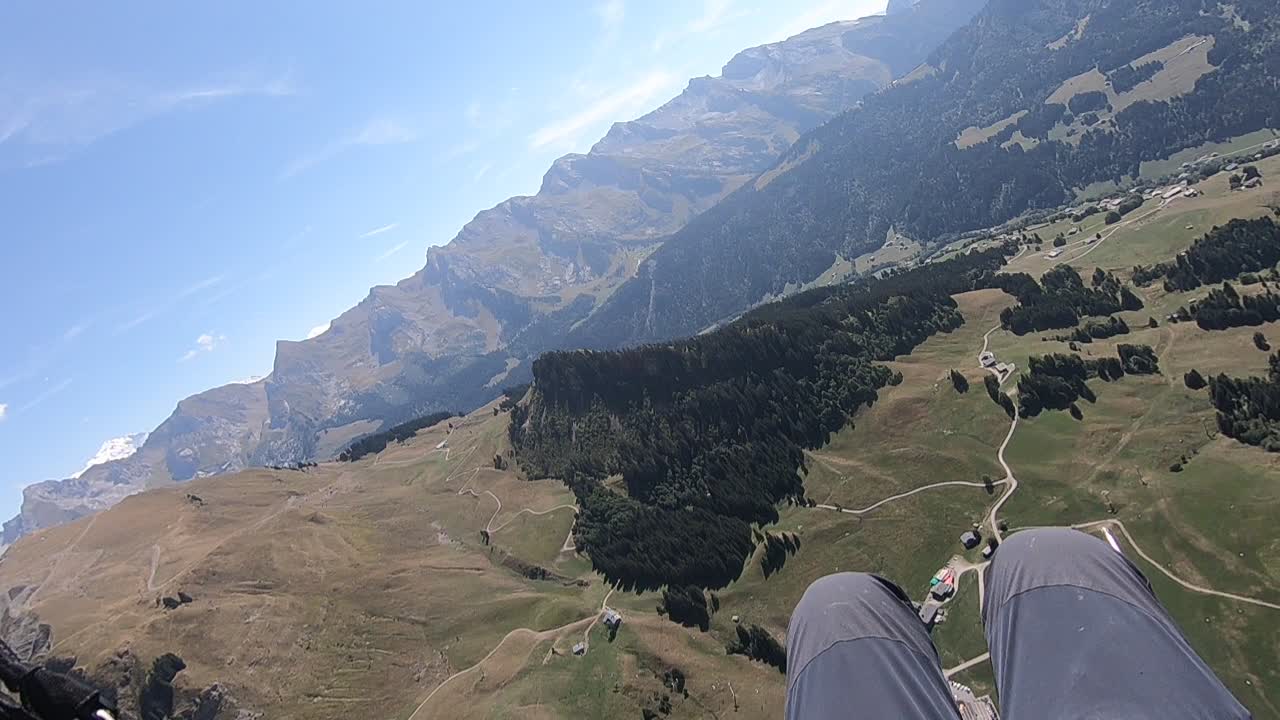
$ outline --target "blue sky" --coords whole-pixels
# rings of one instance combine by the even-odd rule
[[[69,476],[108,438],[154,428],[183,396],[271,370],[276,339],[300,339],[364,297],[372,285],[393,283],[421,268],[427,247],[448,242],[475,213],[513,195],[534,193],[550,161],[568,152],[585,152],[614,122],[639,116],[678,93],[690,77],[715,73],[735,52],[827,22],[880,12],[885,0],[673,0],[478,2],[273,3],[83,3],[73,13],[57,3],[7,3],[0,11],[0,445],[0,517],[14,513],[26,483]]]

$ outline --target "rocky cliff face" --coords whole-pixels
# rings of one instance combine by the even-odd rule
[[[260,441],[268,417],[265,382],[225,386],[183,400],[172,415],[151,433],[137,451],[125,458],[94,465],[73,478],[39,483],[26,487],[20,514],[3,525],[3,543],[7,546],[23,535],[39,529],[64,523],[109,507],[130,495],[152,487],[203,476],[239,470],[249,465]]]
[[[214,389],[183,401],[134,456],[91,468],[79,478],[41,483],[26,489],[21,514],[3,526],[6,544],[26,533],[95,512],[148,487],[261,465],[328,457],[358,435],[435,410],[473,408],[495,397],[502,386],[526,380],[533,357],[560,344],[568,331],[602,304],[669,235],[770,166],[797,138],[913,68],[947,33],[969,21],[968,12],[943,12],[953,0],[934,0],[930,14],[894,2],[895,16],[829,24],[778,43],[746,50],[730,60],[719,77],[694,78],[679,96],[638,120],[616,124],[587,154],[567,155],[552,164],[536,196],[512,198],[478,215],[447,245],[430,249],[424,269],[393,286],[375,287],[365,300],[335,320],[328,331],[308,341],[278,343],[273,373],[263,381]]]

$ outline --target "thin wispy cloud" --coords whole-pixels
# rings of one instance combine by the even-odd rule
[[[306,334],[306,339],[310,340],[320,336],[329,330],[331,326],[331,322],[311,328],[312,329]]]
[[[176,294],[174,299],[181,300],[218,285],[225,279],[223,275],[210,277],[183,288]]]
[[[654,38],[653,47],[654,52],[660,52],[678,41],[686,38],[705,34],[720,29],[730,20],[742,14],[732,12],[735,0],[703,0],[701,13],[682,26],[660,33]]]
[[[72,326],[63,333],[63,340],[69,342],[80,336],[89,327],[90,323],[86,322],[82,322]]]
[[[377,236],[394,230],[399,227],[399,223],[391,223],[368,231],[360,235],[360,239],[365,239]]]
[[[4,403],[0,403],[0,422],[2,422],[7,418],[8,412],[8,405]]]
[[[519,88],[511,87],[498,97],[487,97],[482,100],[474,100],[468,103],[463,112],[464,119],[471,130],[486,136],[502,134],[510,130],[519,122],[526,118],[524,102]],[[455,154],[467,154],[480,148],[478,142],[473,139],[463,143],[462,151]]]
[[[383,146],[410,143],[418,139],[418,132],[400,120],[389,118],[375,118],[357,130],[332,142],[324,147],[300,157],[283,170],[278,179],[282,181],[287,180],[335,158],[354,148],[365,146]]]
[[[380,262],[386,260],[403,250],[409,245],[409,241],[406,240],[386,250],[375,258],[375,262]]]
[[[242,289],[246,283],[242,282],[226,287],[213,294],[201,299],[196,305],[197,310],[204,310],[218,303]]]
[[[493,169],[494,165],[490,163],[484,165],[477,169],[473,176],[472,180],[473,184],[479,184]]]
[[[225,341],[226,337],[222,335],[215,335],[212,333],[204,333],[197,337],[194,347],[190,348],[186,353],[179,358],[179,362],[186,362],[191,360],[202,354],[209,353],[213,351]]]
[[[20,414],[30,411],[55,396],[66,390],[72,383],[72,379],[67,378],[43,390],[24,404],[17,408],[16,412]]]
[[[733,3],[732,0],[705,0],[704,4],[703,13],[690,24],[689,28],[695,34],[709,31],[720,26],[726,18]]]
[[[606,0],[595,7],[595,11],[600,21],[600,44],[604,47],[612,47],[616,42],[624,23],[626,12],[625,0]]]
[[[159,313],[159,309],[148,309],[130,320],[118,326],[116,330],[117,334],[126,332],[146,323],[155,318]]]
[[[33,76],[10,72],[0,75],[0,96],[6,100],[0,104],[0,145],[19,152],[19,165],[33,167],[63,160],[75,150],[113,134],[164,115],[237,98],[286,96],[296,92],[289,74],[266,78],[246,74],[174,88],[158,88],[131,78],[99,73],[67,77]]]
[[[884,0],[827,0],[797,15],[788,23],[781,26],[767,38],[765,42],[778,42],[799,34],[806,30],[838,21],[853,20],[884,12],[886,7]]]
[[[480,143],[475,141],[467,141],[456,144],[439,157],[439,162],[449,162],[473,153],[480,149]]]
[[[123,334],[154,319],[176,303],[190,298],[223,283],[225,275],[218,275],[209,277],[179,289],[176,293],[151,303],[138,314],[115,328],[115,335]],[[210,304],[206,302],[202,306]]]
[[[665,71],[654,71],[640,78],[631,84],[600,98],[579,112],[537,130],[530,138],[530,148],[536,150],[552,146],[557,147],[572,146],[583,131],[606,121],[628,114],[633,114],[664,92],[668,92],[672,86],[674,77]]]

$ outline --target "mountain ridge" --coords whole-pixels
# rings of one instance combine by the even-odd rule
[[[799,136],[915,67],[929,50],[976,11],[978,0],[924,0],[906,12],[833,23],[775,43],[745,50],[731,58],[720,77],[693,78],[680,95],[639,119],[615,124],[587,154],[569,154],[552,164],[537,195],[512,198],[476,215],[448,245],[430,248],[423,269],[398,284],[374,287],[366,298],[333,321],[329,330],[307,341],[279,341],[271,375],[257,382],[219,388],[185,399],[134,456],[88,469],[79,479],[43,482],[25,489],[21,514],[5,524],[5,543],[33,530],[93,513],[140,489],[247,468],[330,457],[356,437],[428,412],[475,408],[497,396],[501,386],[528,380],[530,361],[543,351],[559,348],[570,329],[593,313],[663,240],[772,164]]]
[[[606,349],[691,335],[815,279],[837,261],[877,249],[889,231],[924,240],[945,238],[1008,221],[1024,212],[1063,204],[1087,185],[1137,176],[1142,163],[1187,148],[1277,125],[1280,111],[1264,81],[1276,61],[1267,27],[1275,23],[1264,2],[1241,3],[1237,9],[1246,22],[1145,1],[1134,9],[1060,0],[1021,5],[1008,0],[992,0],[981,15],[932,53],[919,72],[807,134],[778,161],[767,184],[746,185],[677,232],[570,337],[569,345]],[[1195,83],[1170,81],[1163,95],[1124,97],[1110,88],[1103,74],[1197,36],[1211,38],[1202,68],[1181,68]],[[1102,87],[1103,107],[1092,113],[1073,100],[1090,94],[1076,87],[1087,80]],[[967,128],[993,127],[986,141],[961,148],[955,141]],[[1143,32],[1125,24],[1130,12],[1147,20]],[[1081,23],[1090,12],[1099,23]]]

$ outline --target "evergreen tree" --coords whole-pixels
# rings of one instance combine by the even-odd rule
[[[1187,388],[1194,390],[1199,390],[1205,388],[1208,384],[1204,377],[1195,368],[1184,374],[1184,381]]]

